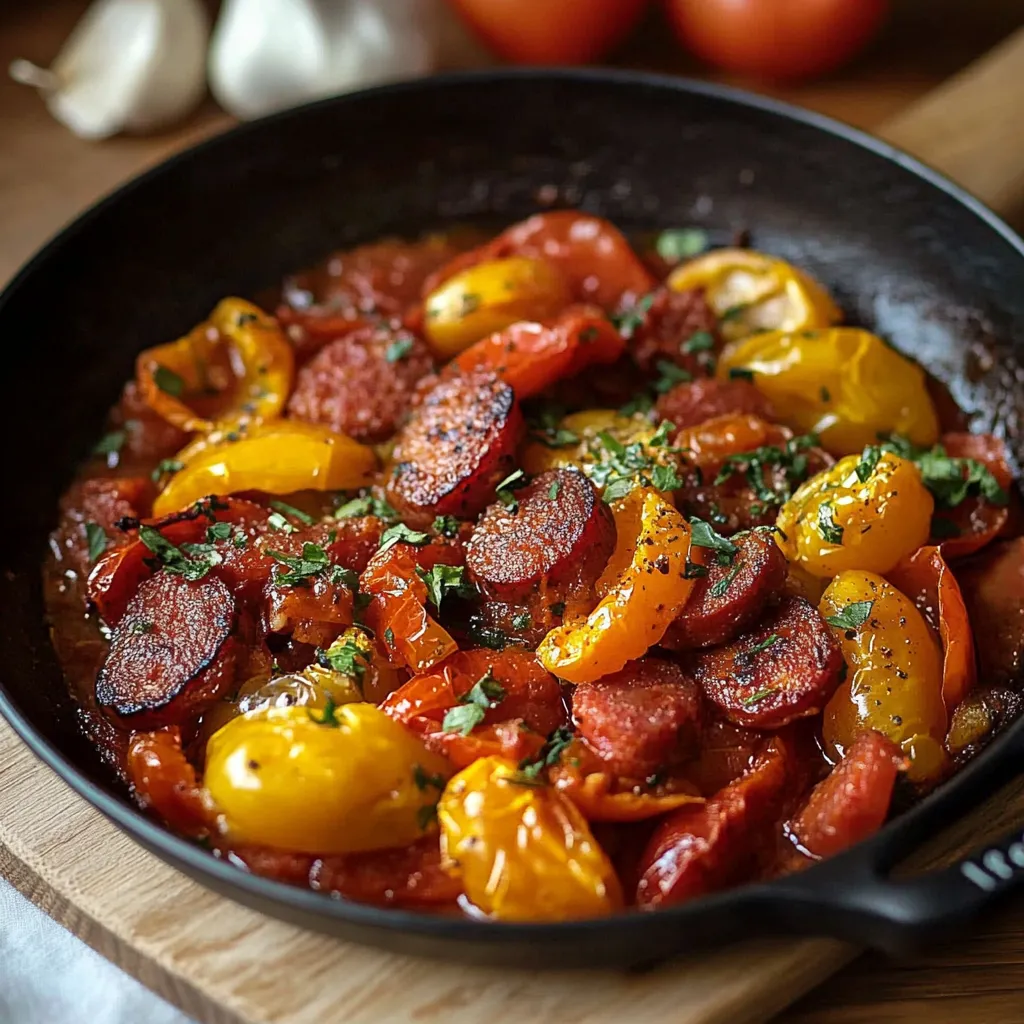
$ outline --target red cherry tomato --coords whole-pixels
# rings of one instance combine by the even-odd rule
[[[583,64],[597,60],[624,38],[638,21],[648,4],[648,0],[450,0],[451,4],[467,24],[495,54],[510,62],[531,65]]]
[[[856,54],[869,40],[880,26],[889,8],[889,0],[666,0],[668,17],[677,35],[686,47],[705,60],[729,71],[775,80],[792,80],[812,77],[835,69]]]

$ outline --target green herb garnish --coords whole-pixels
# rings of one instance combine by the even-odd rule
[[[448,539],[453,539],[458,536],[460,528],[459,520],[455,517],[450,515],[435,517],[432,526],[434,532]]]
[[[708,523],[697,517],[690,517],[689,521],[691,528],[691,545],[708,549],[714,552],[718,565],[731,565],[740,549],[736,544],[720,534]]]
[[[143,543],[156,557],[165,571],[181,576],[187,580],[194,581],[204,578],[216,564],[220,564],[223,560],[222,556],[209,545],[184,545],[180,548],[168,540],[155,528],[142,523],[139,528],[139,538]]]
[[[89,561],[94,562],[104,553],[109,543],[109,538],[105,530],[97,523],[90,521],[85,523],[85,529]]]
[[[476,596],[476,590],[466,578],[466,569],[462,566],[453,566],[438,563],[429,570],[417,569],[417,574],[427,587],[428,598],[439,611],[445,596],[449,594],[468,599]]]
[[[400,522],[382,531],[381,539],[378,554],[388,551],[400,542],[407,543],[414,546],[421,546],[429,542],[430,538],[429,533],[413,530]]]
[[[824,502],[819,506],[818,513],[817,527],[820,534],[827,543],[834,545],[841,545],[845,529],[835,521],[833,507],[830,502]]]
[[[173,397],[180,397],[185,389],[185,381],[180,375],[162,365],[158,364],[153,369],[153,380],[159,390]]]
[[[495,679],[490,670],[459,698],[459,705],[448,710],[442,720],[442,732],[456,732],[464,736],[468,735],[474,727],[482,722],[488,710],[497,706],[506,697],[506,691]]]
[[[314,523],[314,518],[308,514],[301,510],[280,500],[271,500],[269,503],[270,507],[283,514],[298,520],[305,525],[309,526]]]
[[[92,449],[93,455],[106,455],[119,453],[125,442],[127,437],[126,431],[122,429],[110,432],[98,441]]]
[[[413,348],[415,343],[413,338],[409,336],[402,336],[389,343],[385,350],[385,357],[387,362],[392,363],[399,361],[409,354]]]
[[[848,604],[835,615],[827,617],[826,621],[829,625],[839,629],[850,630],[857,629],[870,619],[874,600],[865,600]]]
[[[660,233],[655,242],[655,248],[659,256],[668,263],[676,263],[695,256],[705,251],[709,245],[709,236],[704,229],[692,228],[666,229]]]

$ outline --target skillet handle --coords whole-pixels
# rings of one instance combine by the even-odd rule
[[[879,127],[876,134],[943,172],[1008,220],[1024,223],[1024,105],[1024,27],[945,84]]]
[[[1020,828],[947,867],[904,879],[890,879],[879,865],[879,856],[863,856],[857,849],[821,864],[808,873],[789,876],[774,883],[790,902],[788,913],[796,913],[789,925],[821,935],[822,915],[828,915],[828,933],[857,944],[895,953],[914,951],[945,937],[955,936],[959,927],[974,921],[979,914],[1004,904],[1007,893],[1024,883],[1024,832]]]

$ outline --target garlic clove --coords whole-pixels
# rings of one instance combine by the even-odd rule
[[[438,7],[435,0],[225,0],[211,42],[209,68],[210,89],[220,104],[238,117],[252,118],[306,101],[373,84],[428,73],[436,64],[437,17],[451,15]]]
[[[14,79],[41,89],[52,114],[82,138],[101,139],[123,131],[142,133],[157,130],[179,119],[198,104],[205,92],[205,53],[210,27],[200,0],[95,0],[69,37],[48,72],[24,61],[15,61],[9,70]]]

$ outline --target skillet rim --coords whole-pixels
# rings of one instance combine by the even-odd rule
[[[49,258],[127,194],[230,141],[306,115],[310,111],[361,103],[366,99],[434,89],[442,90],[486,82],[593,83],[625,90],[648,89],[694,96],[762,112],[850,143],[911,173],[973,214],[1024,259],[1024,239],[987,206],[949,178],[895,146],[839,120],[739,88],[653,72],[613,68],[498,68],[443,73],[370,88],[290,108],[216,133],[154,165],[106,193],[61,228],[14,274],[0,295],[0,317],[24,282],[43,271]],[[510,943],[584,936],[653,921],[651,913],[632,908],[604,917],[544,923],[499,922],[468,917],[454,918],[339,899],[248,873],[170,831],[127,802],[93,782],[55,746],[38,734],[0,684],[0,713],[30,750],[69,786],[139,844],[196,881],[208,876],[217,894],[234,891],[307,915],[385,932],[478,944]],[[963,770],[905,813],[888,822],[880,832],[840,855],[800,873],[803,879],[823,878],[872,850],[879,851],[920,818],[983,780],[1024,736],[1024,719],[1022,715]],[[676,907],[660,908],[655,915],[666,927],[746,901],[750,909],[787,896],[782,880],[744,884]]]

